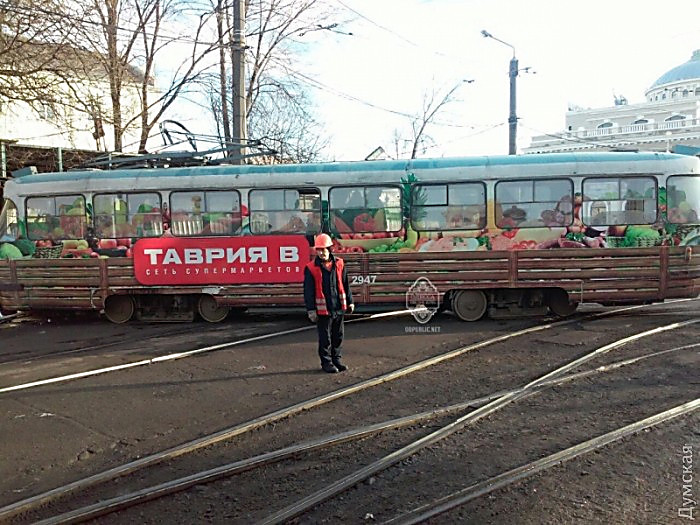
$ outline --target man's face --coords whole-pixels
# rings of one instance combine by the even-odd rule
[[[316,251],[318,257],[323,261],[327,261],[329,260],[330,252],[328,248],[317,248]]]

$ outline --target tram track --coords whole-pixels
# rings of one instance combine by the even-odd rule
[[[308,410],[312,406],[307,403],[302,403],[292,407],[292,411],[280,411],[250,422],[246,425],[240,425],[186,444],[186,447],[177,447],[164,453],[145,458],[89,478],[59,488],[49,492],[0,509],[0,518],[19,512],[25,511],[36,505],[41,505],[53,499],[58,495],[77,490],[82,490],[86,488],[124,474],[135,471],[160,462],[171,457],[176,457],[197,450],[214,443],[222,441],[279,420],[288,416]],[[313,401],[318,401],[322,404],[374,385],[384,383],[392,379],[385,377],[370,380],[371,384],[359,384],[352,387],[350,392],[342,394],[338,391]],[[534,327],[520,332],[533,333],[551,327],[551,325],[560,326],[581,321],[581,318],[553,323],[538,327]],[[480,348],[517,336],[517,333],[498,337],[469,346],[473,349]],[[431,365],[459,355],[469,350],[463,348],[432,359]],[[412,371],[406,369],[417,369],[417,364],[395,372],[403,372],[395,377],[405,376]],[[593,318],[605,317],[615,312],[604,312],[605,315],[596,314]],[[575,361],[571,366],[584,363],[586,361]],[[531,389],[538,385],[530,385]],[[511,392],[509,395],[516,395]],[[546,383],[546,378],[542,378]]]
[[[419,451],[444,439],[468,425],[472,424],[522,399],[549,381],[556,379],[566,373],[598,357],[638,339],[651,336],[665,331],[678,329],[693,324],[700,323],[700,320],[690,320],[661,327],[630,336],[599,348],[561,366],[531,381],[520,388],[510,392],[463,416],[434,432],[404,447],[389,454],[367,466],[350,474],[267,517],[257,523],[268,525],[281,523],[300,515],[328,499],[333,497],[364,480],[415,454]]]
[[[478,498],[576,458],[580,456],[604,447],[631,435],[691,413],[700,409],[700,398],[695,399],[614,430],[602,435],[595,437],[540,459],[527,463],[503,473],[480,482],[471,485],[411,511],[383,522],[386,525],[411,525],[424,522],[439,515],[456,508]]]
[[[116,340],[108,342],[95,344],[82,347],[63,350],[48,353],[29,352],[21,354],[21,357],[17,357],[13,359],[7,359],[3,356],[0,356],[0,366],[31,362],[35,363],[39,360],[46,359],[54,359],[58,357],[73,356],[92,351],[101,350],[123,346],[128,348],[128,343],[122,340]],[[148,336],[139,340],[140,345],[154,340],[186,333],[191,332],[191,329],[182,329],[165,329],[154,334]]]
[[[75,346],[80,341],[73,335],[69,340],[54,344],[58,346],[67,346],[68,348],[47,352],[44,347],[37,342],[37,346],[42,346],[41,350],[21,353],[13,352],[6,355],[0,353],[0,366],[25,363],[30,362],[34,364],[43,361],[68,356],[74,356],[90,352],[112,349],[125,353],[143,352],[144,348],[155,346],[153,342],[166,341],[178,336],[195,333],[198,339],[207,338],[230,337],[230,331],[241,330],[243,320],[238,320],[225,324],[199,324],[199,330],[193,330],[192,326],[185,326],[179,325],[175,328],[172,324],[144,325],[137,325],[140,329],[154,333],[137,334],[136,338],[121,330],[123,327],[108,325],[108,329],[118,329],[117,332],[100,333],[88,340],[92,343],[85,346]],[[263,316],[262,320],[254,320],[253,325],[257,331],[272,323]],[[278,318],[275,322],[283,325],[291,325],[291,321],[285,320],[281,323]],[[47,332],[46,336],[50,339],[55,336]]]

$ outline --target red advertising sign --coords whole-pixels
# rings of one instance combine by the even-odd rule
[[[140,239],[133,248],[133,253],[135,276],[138,282],[145,285],[218,285],[244,283],[275,283],[303,281],[304,266],[308,263],[310,250],[308,242],[304,236],[247,236],[243,237],[193,238],[164,237]]]

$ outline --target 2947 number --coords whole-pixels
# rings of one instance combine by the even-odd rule
[[[351,284],[353,285],[374,284],[376,280],[376,275],[371,275],[361,276],[355,275],[351,277]]]

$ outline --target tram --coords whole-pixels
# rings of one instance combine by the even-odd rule
[[[700,292],[700,160],[697,156],[647,152],[604,152],[276,165],[228,165],[76,171],[25,175],[7,181],[0,223],[0,297],[2,310],[89,309],[103,311],[109,320],[120,323],[133,319],[222,321],[232,309],[265,306],[303,306],[303,268],[313,255],[309,247],[314,235],[325,231],[334,238],[334,251],[345,259],[358,307],[389,308],[411,306],[411,300],[434,309],[449,309],[463,321],[550,313],[569,316],[580,303],[635,304],[698,296]]]

